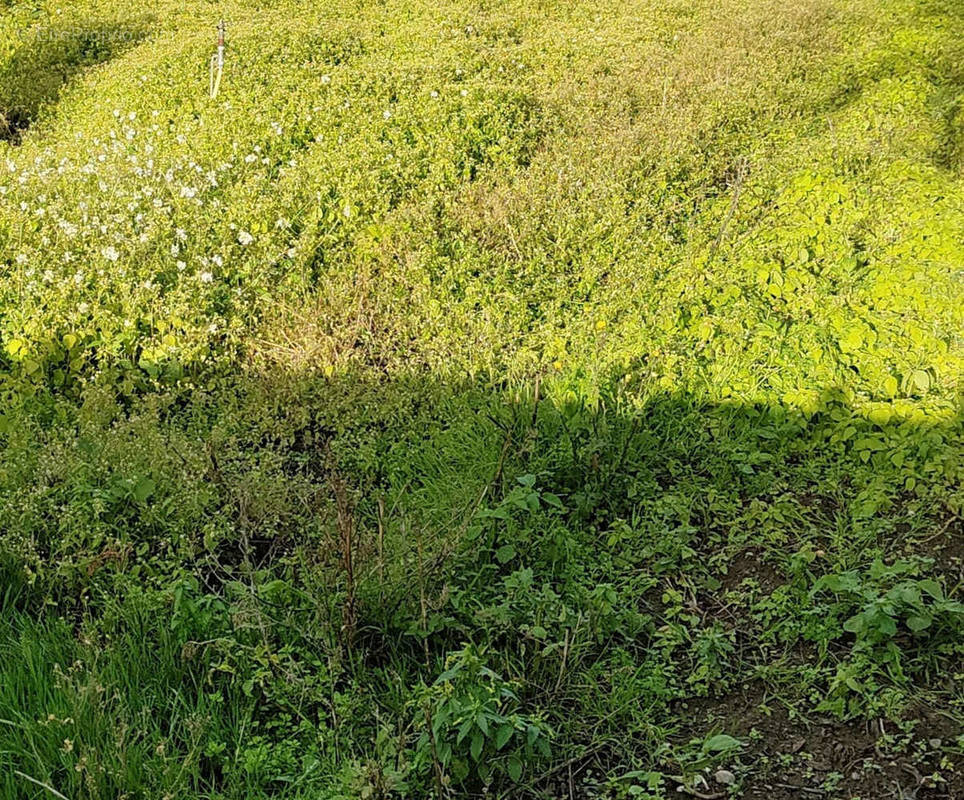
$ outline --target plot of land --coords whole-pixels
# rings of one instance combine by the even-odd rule
[[[956,800],[964,797],[964,431],[961,416],[964,303],[964,7],[956,0],[618,0],[614,2],[366,0],[207,4],[6,0],[0,3],[0,798],[638,798],[703,797]],[[211,60],[222,15],[228,32],[223,77],[211,96]]]

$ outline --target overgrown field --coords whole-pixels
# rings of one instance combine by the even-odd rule
[[[958,0],[507,0],[358,0],[142,4],[127,0],[0,1],[0,799],[117,800],[299,798],[820,798],[850,800],[964,799],[964,428],[961,416],[964,313],[964,8]],[[218,97],[208,97],[209,61],[220,16],[228,22],[226,69]]]

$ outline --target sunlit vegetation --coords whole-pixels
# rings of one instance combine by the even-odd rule
[[[699,797],[952,798],[964,796],[964,461],[961,408],[964,253],[964,6],[954,0],[619,0],[613,3],[390,0],[210,4],[11,0],[0,3],[0,798],[640,798]],[[217,22],[223,14],[228,27],[225,74],[215,99],[207,90]]]

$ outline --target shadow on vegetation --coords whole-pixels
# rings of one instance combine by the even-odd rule
[[[16,144],[43,111],[56,103],[63,89],[76,74],[86,68],[109,61],[148,36],[147,20],[125,25],[85,21],[23,31],[19,45],[0,69],[0,138]]]
[[[400,785],[431,787],[440,771],[468,797],[484,783],[466,739],[446,727],[426,746],[423,714],[442,714],[436,679],[454,664],[483,664],[514,690],[499,708],[555,732],[550,757],[512,738],[504,750],[482,737],[491,779],[515,796],[548,796],[587,776],[640,770],[687,776],[738,752],[715,753],[708,737],[722,730],[746,735],[753,720],[771,734],[740,751],[745,759],[805,753],[792,737],[812,735],[806,717],[908,717],[919,698],[950,705],[962,700],[949,663],[959,656],[962,616],[918,591],[875,631],[841,627],[867,603],[934,579],[951,595],[961,584],[960,423],[870,422],[849,410],[841,392],[827,391],[821,413],[707,403],[686,393],[658,393],[641,406],[613,394],[594,406],[546,389],[447,385],[419,377],[383,381],[277,374],[219,390],[142,398],[127,411],[106,392],[91,392],[74,422],[46,432],[9,419],[3,441],[6,496],[4,650],[40,648],[45,635],[83,665],[51,695],[31,682],[52,679],[50,659],[36,658],[1,682],[0,718],[39,717],[85,715],[99,756],[117,765],[95,776],[104,797],[125,791],[144,769],[158,792],[222,792],[224,796],[309,796],[342,780],[386,798]],[[31,724],[30,734],[0,726],[3,796],[19,797],[27,788],[10,774],[16,768],[69,794],[86,778],[61,756],[63,735]],[[908,777],[897,760],[891,768],[843,777],[847,790],[873,797]],[[842,752],[828,748],[828,773],[878,746],[874,738],[855,736]],[[182,766],[176,780],[149,769],[159,747]],[[112,737],[118,723],[141,731],[123,753]],[[448,693],[489,691],[492,680],[476,670],[478,685],[454,683]],[[110,686],[103,698],[72,688],[72,681]],[[757,711],[768,704],[778,705],[784,730]],[[963,773],[950,769],[949,795],[962,790]],[[807,782],[807,762],[782,773]],[[754,714],[735,700],[751,695]]]

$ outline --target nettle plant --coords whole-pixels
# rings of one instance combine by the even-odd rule
[[[903,559],[887,565],[878,558],[866,571],[853,570],[825,575],[814,583],[810,597],[832,595],[832,601],[820,607],[826,612],[828,628],[817,638],[825,646],[831,642],[853,635],[853,645],[848,654],[838,662],[835,674],[830,679],[826,694],[816,709],[844,717],[862,714],[897,715],[907,699],[904,689],[911,673],[918,672],[937,655],[954,658],[964,652],[964,604],[952,598],[937,580],[919,575],[931,573],[932,561]]]
[[[421,709],[417,725],[422,731],[416,746],[415,768],[434,768],[437,782],[464,784],[477,780],[485,786],[505,777],[515,783],[521,780],[526,765],[549,757],[552,732],[546,723],[537,716],[520,712],[521,703],[511,684],[485,665],[482,654],[471,644],[447,657],[445,670],[430,687],[425,688],[420,699]]]
[[[865,573],[849,571],[826,575],[814,584],[811,597],[827,591],[836,596],[834,607],[838,616],[849,615],[843,623],[843,630],[854,635],[859,647],[871,647],[892,641],[899,635],[901,623],[912,635],[935,637],[964,630],[964,604],[947,596],[941,584],[931,578],[918,578],[922,565],[920,561],[898,560],[889,566],[878,558]]]

